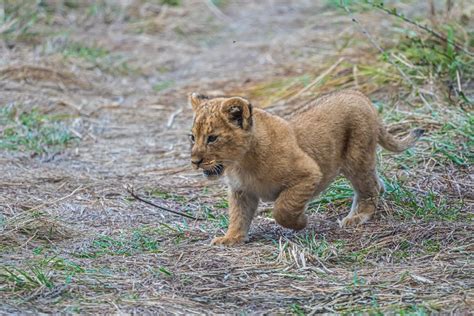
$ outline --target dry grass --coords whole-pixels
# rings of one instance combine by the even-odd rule
[[[16,245],[26,246],[26,244],[33,240],[41,240],[49,242],[53,242],[71,237],[73,233],[63,223],[42,212],[32,211],[26,211],[9,218],[3,224],[3,230],[0,235],[1,243],[4,247]],[[23,237],[20,241],[18,237]]]
[[[0,105],[24,113],[34,109],[45,123],[53,117],[75,136],[75,142],[53,146],[42,139],[40,156],[24,146],[0,152],[0,313],[145,313],[200,314],[204,313],[289,314],[344,313],[383,314],[469,313],[474,305],[474,272],[473,119],[470,101],[474,98],[472,60],[455,54],[457,64],[440,65],[438,54],[426,56],[413,38],[381,36],[397,29],[441,50],[445,46],[421,31],[379,11],[353,8],[357,18],[383,46],[387,54],[382,56],[354,26],[347,14],[330,1],[323,3],[285,2],[236,4],[225,1],[183,1],[178,7],[150,1],[45,1],[43,7],[22,6],[0,25],[0,88]],[[262,205],[252,227],[250,243],[234,248],[209,247],[212,236],[222,234],[227,226],[225,186],[214,182],[207,182],[189,168],[187,133],[192,117],[186,106],[186,93],[196,90],[213,94],[240,93],[256,104],[286,117],[302,109],[317,96],[340,88],[356,88],[368,93],[392,132],[403,136],[409,128],[420,127],[428,131],[417,147],[398,156],[381,150],[379,170],[388,186],[376,217],[368,224],[356,229],[339,229],[337,222],[349,209],[352,191],[345,179],[339,179],[309,206],[310,227],[297,233],[279,227],[270,216],[271,203]],[[473,35],[467,32],[458,5],[447,15],[427,16],[453,26],[457,42],[468,48]],[[166,208],[178,210],[206,220],[195,221],[161,211],[133,199],[125,189],[132,185],[140,195]],[[0,141],[13,136],[20,146],[26,134],[7,131],[29,123],[17,115],[7,122],[0,117]],[[423,3],[397,4],[408,17],[423,11]],[[406,83],[400,70],[409,77],[413,84]],[[470,3],[464,3],[464,13],[469,14]],[[41,134],[42,123],[34,129]]]
[[[19,66],[8,67],[0,70],[0,78],[3,80],[13,80],[17,81],[33,83],[37,81],[43,81],[52,82],[57,84],[62,85],[78,86],[82,88],[91,88],[92,86],[88,83],[82,81],[76,78],[73,74],[60,71],[53,69],[42,67],[27,65],[23,65]]]

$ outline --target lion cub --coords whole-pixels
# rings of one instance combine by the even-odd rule
[[[233,245],[247,241],[250,224],[260,201],[275,201],[273,212],[274,219],[284,227],[299,230],[307,226],[307,217],[304,213],[307,204],[330,184],[337,175],[342,174],[351,182],[355,192],[350,212],[340,223],[341,227],[360,225],[369,220],[376,210],[379,194],[385,189],[376,171],[376,144],[394,152],[400,152],[412,146],[424,131],[418,129],[402,140],[398,140],[386,131],[369,99],[358,91],[342,91],[319,98],[299,113],[294,115],[288,121],[260,109],[252,107],[248,100],[240,97],[220,97],[212,98],[194,93],[190,97],[190,102],[195,113],[191,137],[192,146],[191,161],[195,169],[202,168],[205,176],[209,178],[225,177],[229,187],[230,221],[226,235],[213,239],[212,244],[223,245]]]

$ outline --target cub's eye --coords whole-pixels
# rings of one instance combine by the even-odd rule
[[[214,135],[210,135],[209,137],[208,135],[207,142],[208,144],[216,142],[216,141],[218,138],[218,137]]]
[[[190,136],[189,134],[191,142],[194,143],[195,142],[195,138],[194,135],[191,134]]]

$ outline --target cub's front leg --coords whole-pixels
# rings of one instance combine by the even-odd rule
[[[315,171],[303,177],[295,184],[287,188],[281,192],[275,203],[273,211],[273,216],[277,223],[284,227],[296,230],[300,230],[306,227],[307,223],[307,217],[304,213],[308,202],[317,194],[321,191],[320,182],[321,176],[319,172]]]
[[[252,219],[258,206],[259,198],[253,194],[241,191],[232,191],[231,189],[229,196],[229,226],[225,236],[214,238],[211,243],[213,245],[233,245],[243,243],[248,240],[248,233]]]

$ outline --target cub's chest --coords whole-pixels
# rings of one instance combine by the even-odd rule
[[[236,191],[240,191],[252,193],[256,195],[263,201],[273,201],[277,198],[281,191],[281,185],[263,179],[259,179],[251,174],[241,172],[237,174],[231,173],[226,175],[226,183],[232,190]]]

